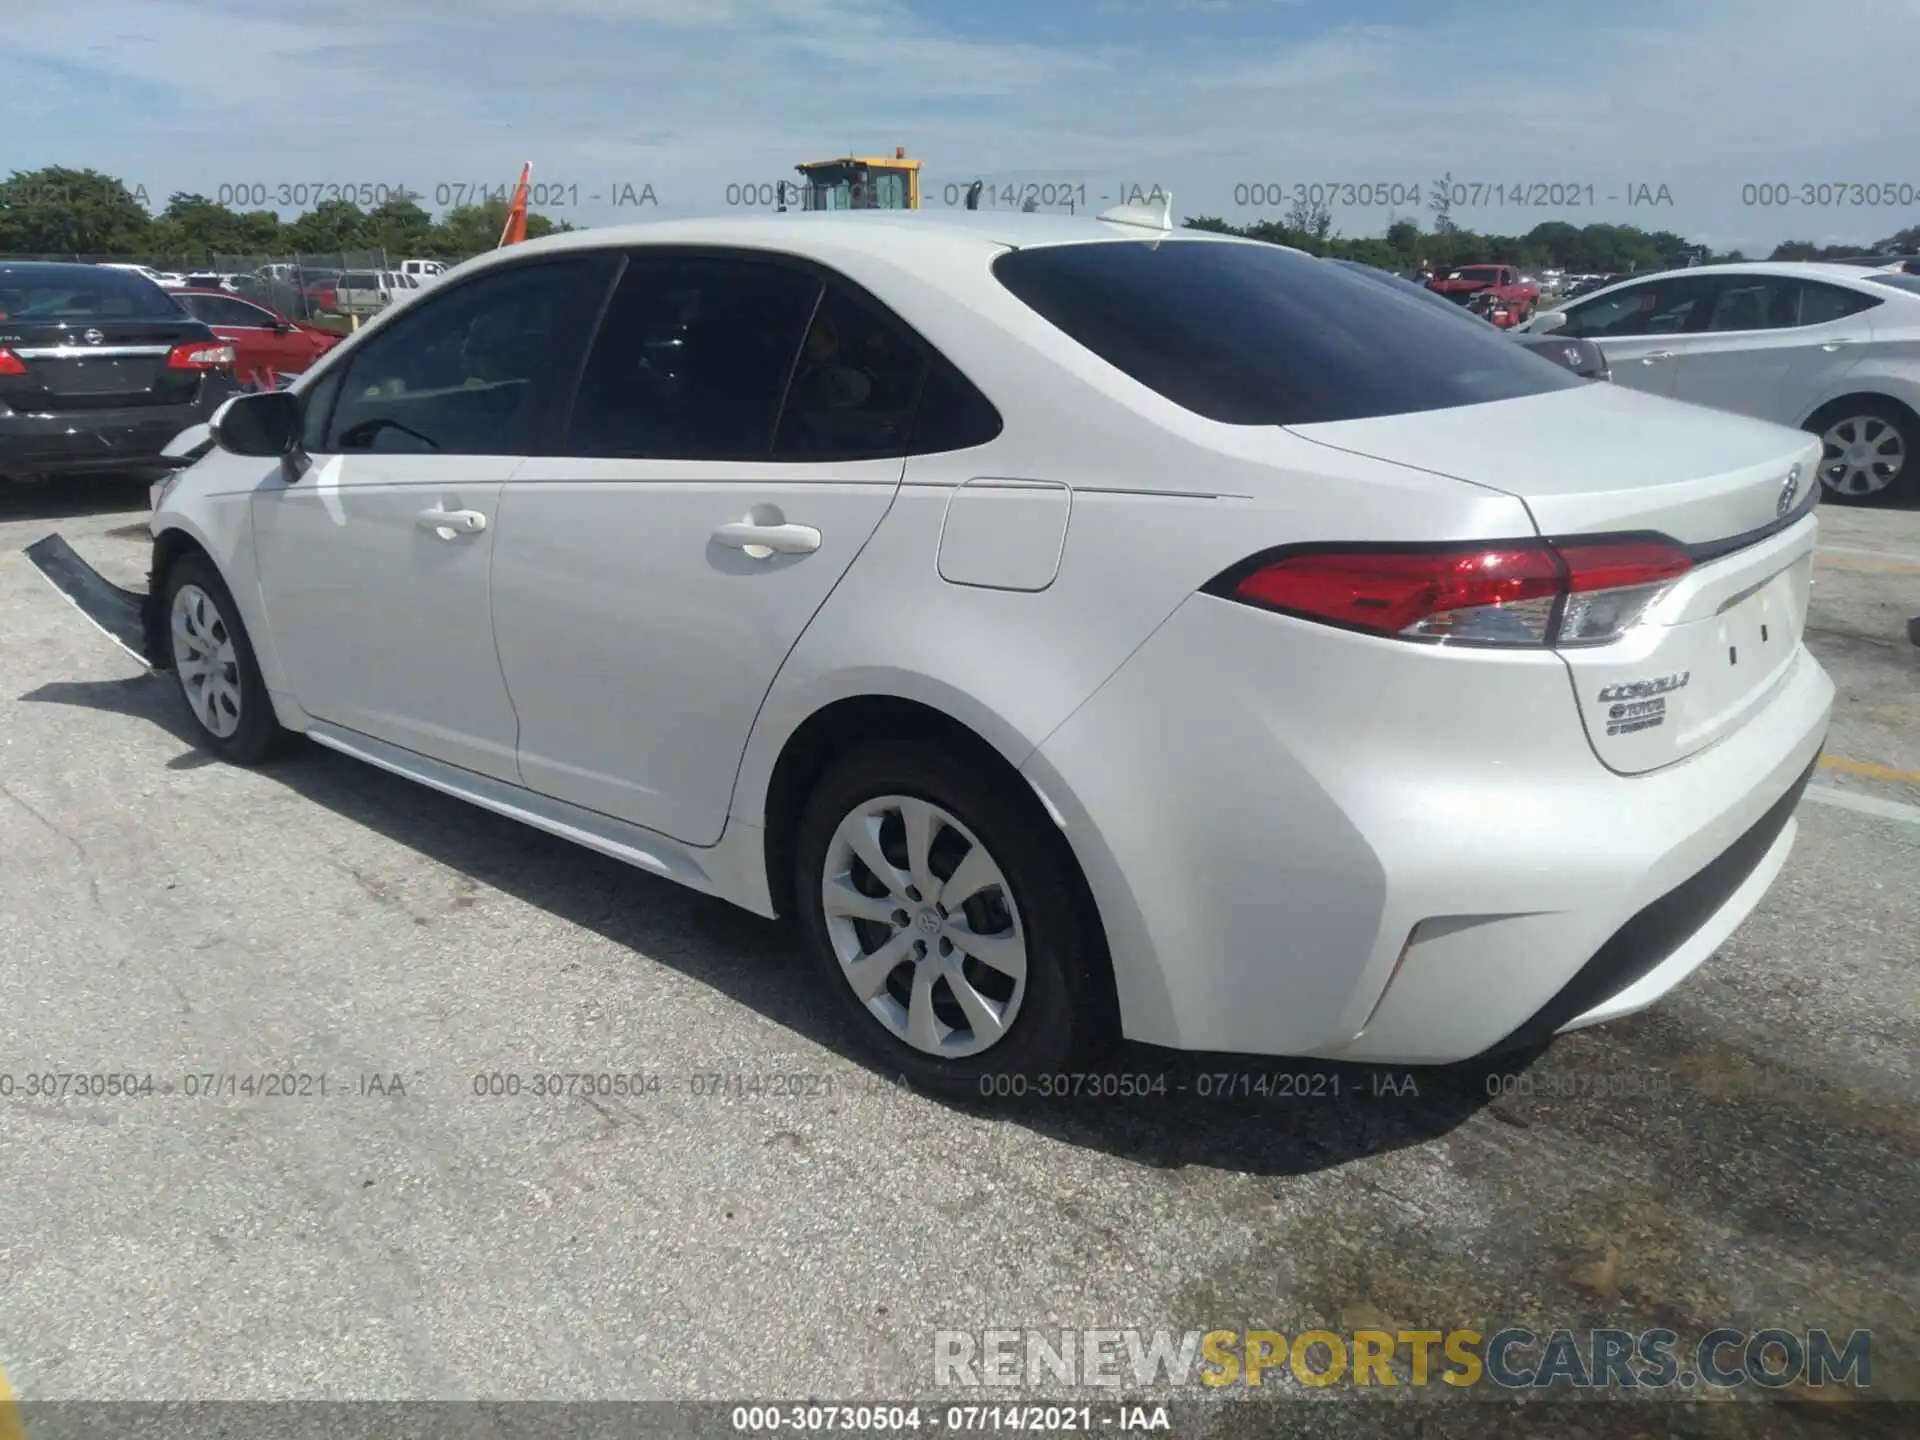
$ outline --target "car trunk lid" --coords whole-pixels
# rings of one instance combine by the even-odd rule
[[[1621,773],[1643,773],[1683,759],[1735,731],[1766,705],[1798,659],[1811,581],[1819,442],[1799,432],[1611,386],[1597,385],[1510,401],[1294,429],[1306,439],[1498,490],[1524,502],[1542,536],[1557,540],[1631,535],[1664,537],[1689,551],[1694,566],[1667,589],[1635,628],[1606,645],[1560,647],[1594,748],[1602,763]]]
[[[167,358],[176,345],[194,340],[216,341],[211,329],[183,314],[177,318],[103,318],[89,321],[38,323],[17,319],[0,320],[0,343],[19,360],[22,373],[0,374],[0,402],[17,413],[45,413],[190,404],[199,389],[201,371],[168,367]]]

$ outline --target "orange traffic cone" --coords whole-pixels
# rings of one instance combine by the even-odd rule
[[[530,189],[531,161],[525,162],[508,211],[499,244],[500,248],[526,240],[527,211]]]

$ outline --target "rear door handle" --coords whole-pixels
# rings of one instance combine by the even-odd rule
[[[432,531],[444,538],[450,539],[457,535],[479,534],[487,528],[487,517],[481,512],[470,510],[451,510],[435,507],[418,513],[417,522],[421,528]]]
[[[1640,363],[1648,365],[1664,360],[1674,358],[1676,352],[1668,351],[1642,357]]]
[[[713,539],[718,543],[741,550],[754,558],[765,559],[774,554],[798,554],[818,551],[822,542],[821,532],[813,528],[795,524],[762,525],[742,520],[724,525],[713,532]]]
[[[1827,353],[1831,353],[1843,347],[1857,343],[1850,339],[1837,339],[1822,343],[1821,349]]]

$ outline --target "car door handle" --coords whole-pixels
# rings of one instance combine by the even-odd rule
[[[488,519],[483,513],[472,510],[449,510],[437,507],[421,511],[417,518],[420,527],[434,532],[445,538],[452,538],[456,535],[467,535],[480,533],[486,529]]]
[[[822,542],[821,532],[813,528],[795,524],[778,524],[764,525],[743,521],[723,525],[713,532],[713,539],[721,544],[744,551],[755,558],[765,559],[776,553],[785,554],[811,553],[818,550]]]
[[[1659,361],[1675,358],[1675,352],[1660,352],[1652,355],[1641,357],[1640,363],[1644,365],[1650,365]]]
[[[1856,343],[1850,339],[1836,339],[1827,342],[1823,342],[1820,348],[1825,352],[1831,353],[1843,347]]]

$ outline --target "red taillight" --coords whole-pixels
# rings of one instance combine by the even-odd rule
[[[1538,541],[1459,548],[1338,548],[1293,552],[1209,588],[1228,597],[1300,617],[1381,635],[1440,642],[1532,647],[1607,643],[1635,624],[1661,592],[1692,565],[1684,551],[1662,540],[1554,544]]]
[[[25,363],[9,349],[0,346],[0,375],[9,376],[20,376],[28,373]]]
[[[192,341],[175,345],[167,356],[166,369],[205,371],[232,368],[238,359],[236,349],[231,343],[217,341]]]

